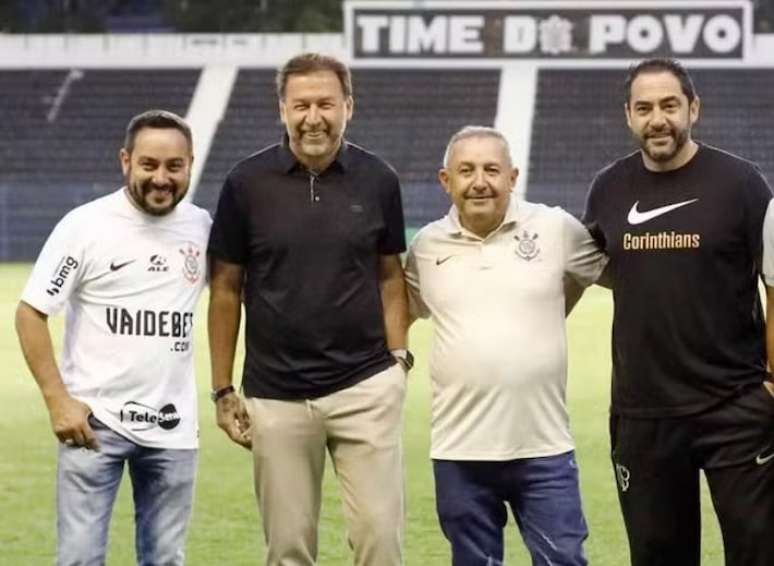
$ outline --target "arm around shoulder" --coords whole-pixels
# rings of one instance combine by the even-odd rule
[[[568,302],[571,309],[582,293],[582,289],[596,282],[606,287],[602,281],[603,277],[607,271],[608,257],[587,228],[577,219],[568,213],[564,212],[564,222],[565,274],[565,292],[572,302]],[[573,285],[568,285],[567,278],[574,279],[574,285],[580,289],[573,289]]]

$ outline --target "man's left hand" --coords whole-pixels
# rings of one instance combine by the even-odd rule
[[[250,418],[243,399],[237,394],[233,392],[224,396],[216,401],[216,418],[218,426],[223,429],[232,441],[248,449],[252,447],[250,428]]]

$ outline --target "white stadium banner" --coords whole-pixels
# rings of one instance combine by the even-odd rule
[[[742,62],[749,51],[752,34],[752,5],[748,0],[597,2],[517,1],[399,0],[390,1],[352,0],[345,2],[345,34],[352,59],[361,61],[432,60],[454,59],[472,61],[486,59],[514,60],[527,59],[558,60],[635,59],[654,56],[733,62]]]

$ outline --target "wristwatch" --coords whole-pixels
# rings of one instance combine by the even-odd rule
[[[407,371],[411,370],[414,364],[414,357],[412,353],[408,350],[404,348],[399,349],[394,349],[389,351],[403,366],[406,372]]]
[[[236,391],[233,385],[229,385],[219,389],[210,391],[210,397],[213,402],[216,402],[225,396]]]

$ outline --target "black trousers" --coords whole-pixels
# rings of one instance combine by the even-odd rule
[[[704,471],[722,533],[726,566],[774,566],[774,397],[761,385],[755,385],[703,413],[679,418],[637,419],[613,414],[610,422],[612,457],[620,502],[629,541],[632,566],[698,566],[700,562],[700,470]]]

